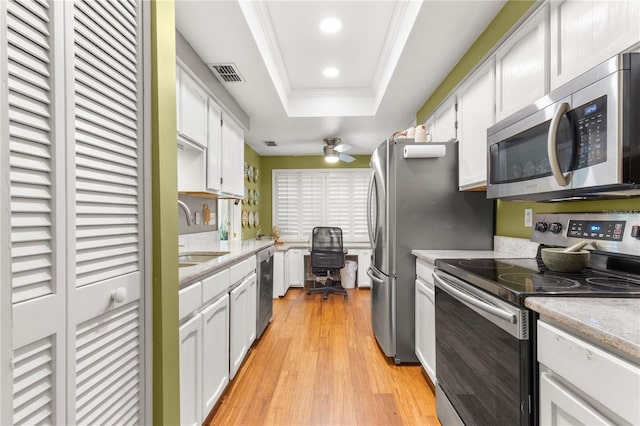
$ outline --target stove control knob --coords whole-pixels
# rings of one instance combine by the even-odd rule
[[[553,223],[551,223],[549,227],[550,232],[557,234],[561,232],[562,230],[562,224],[557,222]]]
[[[547,231],[548,227],[548,226],[547,222],[536,222],[535,227],[534,226],[535,231],[543,232],[543,233]]]

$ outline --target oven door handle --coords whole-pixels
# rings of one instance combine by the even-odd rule
[[[516,323],[517,319],[516,315],[503,310],[492,305],[481,299],[469,295],[457,289],[457,288],[446,282],[436,274],[433,274],[433,277],[440,286],[451,295],[476,307],[477,308],[496,316],[513,324]]]
[[[557,134],[560,122],[564,114],[570,110],[570,104],[563,101],[555,112],[550,124],[547,143],[548,157],[551,171],[557,183],[561,186],[568,186],[571,180],[572,173],[570,170],[566,175],[562,172],[557,155]]]

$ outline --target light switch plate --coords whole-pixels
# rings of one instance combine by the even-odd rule
[[[527,227],[532,227],[532,225],[533,213],[531,208],[529,208],[524,210],[524,226]]]

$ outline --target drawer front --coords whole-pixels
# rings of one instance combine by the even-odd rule
[[[179,291],[179,318],[180,320],[200,308],[202,304],[202,282],[197,282]]]
[[[230,269],[225,269],[207,278],[202,281],[203,303],[205,304],[212,300],[225,291],[229,288],[232,283],[230,276]]]
[[[252,272],[254,272],[256,269],[257,263],[256,256],[252,256],[246,260],[247,264],[247,268],[248,268],[246,273],[249,274]]]
[[[579,389],[594,400],[599,402],[631,424],[640,424],[640,404],[636,404],[640,397],[640,367],[591,343],[577,337],[543,321],[537,321],[538,341],[538,361],[550,369],[556,374]]]
[[[250,259],[245,260],[240,262],[234,265],[229,268],[231,284],[234,284],[239,281],[249,273],[250,267]],[[253,258],[254,263],[256,258]]]
[[[416,275],[428,284],[430,284],[430,287],[433,288],[433,280],[432,275],[434,271],[434,266],[420,259],[416,259]]]

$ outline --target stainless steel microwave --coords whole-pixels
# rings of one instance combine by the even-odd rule
[[[614,57],[548,94],[531,105],[489,128],[488,134],[487,198],[544,201],[562,199],[616,198],[640,196],[640,53],[629,53]]]

